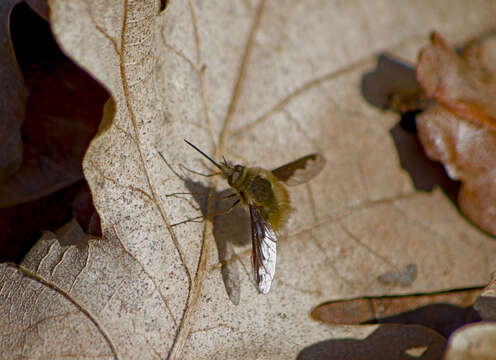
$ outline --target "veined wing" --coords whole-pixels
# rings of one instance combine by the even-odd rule
[[[252,241],[252,262],[254,277],[256,283],[258,287],[259,292],[266,294],[269,292],[275,273],[276,261],[276,247],[277,237],[275,232],[270,223],[265,220],[260,212],[259,208],[252,204],[249,204],[251,221]]]
[[[325,158],[319,153],[313,153],[298,159],[273,170],[271,171],[277,178],[285,183],[289,186],[299,185],[308,181],[317,175],[323,168],[326,162]]]

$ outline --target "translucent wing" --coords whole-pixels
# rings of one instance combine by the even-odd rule
[[[252,241],[252,261],[254,278],[260,292],[266,294],[269,292],[273,278],[274,278],[276,262],[276,248],[277,236],[270,223],[265,220],[259,210],[255,205],[251,204],[249,206],[251,219]]]
[[[326,162],[325,158],[320,153],[314,153],[298,159],[273,170],[272,173],[280,180],[290,186],[298,185],[306,182],[317,175],[323,168]]]

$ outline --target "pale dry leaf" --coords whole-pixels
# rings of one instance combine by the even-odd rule
[[[447,349],[443,359],[448,360],[486,360],[495,359],[496,349],[496,344],[494,340],[496,336],[496,324],[489,322],[483,322],[475,324],[468,325],[459,329],[452,335],[448,341]]]
[[[282,359],[293,358],[305,347],[326,339],[365,339],[376,327],[329,327],[311,320],[307,313],[321,301],[371,295],[422,292],[485,283],[494,262],[495,243],[465,222],[440,192],[418,194],[399,165],[389,133],[396,116],[382,114],[366,104],[358,90],[362,73],[372,67],[376,52],[386,49],[412,57],[432,26],[461,41],[468,35],[484,31],[494,23],[490,11],[496,4],[486,1],[471,3],[436,0],[404,3],[356,1],[342,2],[170,1],[165,11],[159,14],[157,2],[115,2],[51,1],[51,21],[56,37],[66,53],[103,83],[113,96],[105,111],[103,131],[92,142],[83,165],[103,227],[103,240],[89,240],[86,246],[60,246],[55,238],[33,251],[21,271],[32,280],[22,279],[19,270],[6,269],[21,289],[24,281],[55,291],[68,308],[82,312],[84,320],[98,331],[82,331],[78,344],[96,336],[103,345],[95,351],[103,358],[163,358],[186,359],[237,358]],[[230,159],[271,169],[318,149],[327,159],[327,167],[315,180],[291,190],[294,211],[285,236],[278,243],[278,260],[275,280],[269,295],[260,295],[252,283],[247,232],[238,232],[238,224],[225,220],[233,236],[225,251],[215,242],[210,221],[179,223],[199,215],[198,206],[211,213],[214,206],[212,199],[168,195],[222,184],[214,177],[212,183],[180,167],[206,172],[198,155],[182,141],[187,138],[219,160],[223,154]],[[37,321],[4,320],[12,335],[2,342],[2,351],[11,351],[8,342],[25,343],[14,354],[42,353],[46,338],[54,339],[46,354],[85,354],[83,345],[72,346],[67,340],[58,342],[50,325],[40,329]],[[234,306],[226,292],[219,259],[237,267],[240,280],[229,284],[237,287],[239,305]],[[406,282],[383,282],[380,275],[403,272],[408,264],[415,264],[418,272]],[[18,334],[27,328],[42,335],[19,341]],[[54,312],[39,310],[40,319],[51,319]],[[158,156],[160,150],[170,167]],[[224,260],[222,254],[238,255]],[[30,320],[31,309],[24,314]]]

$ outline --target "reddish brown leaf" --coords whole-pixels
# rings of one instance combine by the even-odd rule
[[[417,72],[417,77],[428,96],[436,101],[454,114],[472,122],[476,125],[483,125],[496,131],[496,105],[493,100],[496,95],[496,83],[492,74],[488,71],[484,71],[485,63],[476,61],[477,53],[469,51],[464,54],[470,57],[470,61],[457,55],[438,34],[434,33],[431,39],[431,45],[424,48],[420,51]],[[474,43],[472,46],[479,48],[479,57],[483,49]],[[495,46],[490,40],[485,46]]]
[[[415,324],[423,325],[434,329],[440,333],[447,336],[456,328],[467,323],[479,319],[476,313],[470,307],[481,290],[468,290],[426,295],[395,297],[381,297],[363,298],[332,302],[319,306],[312,311],[311,316],[315,319],[330,324],[338,324],[355,325],[363,323],[392,323]]]
[[[485,231],[496,234],[496,179],[492,172],[496,165],[496,106],[494,102],[496,95],[496,82],[490,64],[496,60],[495,39],[491,38],[480,42],[474,42],[466,50],[462,59],[435,33],[432,37],[432,44],[421,50],[417,71],[417,75],[428,96],[437,102],[417,118],[418,133],[426,152],[430,157],[443,163],[451,177],[462,181],[459,197],[459,205],[462,212]]]

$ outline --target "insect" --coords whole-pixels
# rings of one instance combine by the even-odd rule
[[[218,163],[188,140],[184,141],[210,161],[221,171],[217,174],[224,178],[239,197],[231,208],[237,205],[240,201],[249,207],[251,224],[252,256],[253,275],[259,291],[266,295],[269,291],[275,274],[276,258],[276,246],[278,235],[287,223],[291,210],[289,195],[285,185],[292,186],[307,182],[321,171],[326,162],[323,156],[317,153],[308,155],[271,171],[256,167],[248,167],[238,164],[234,165],[224,158],[223,162]]]

